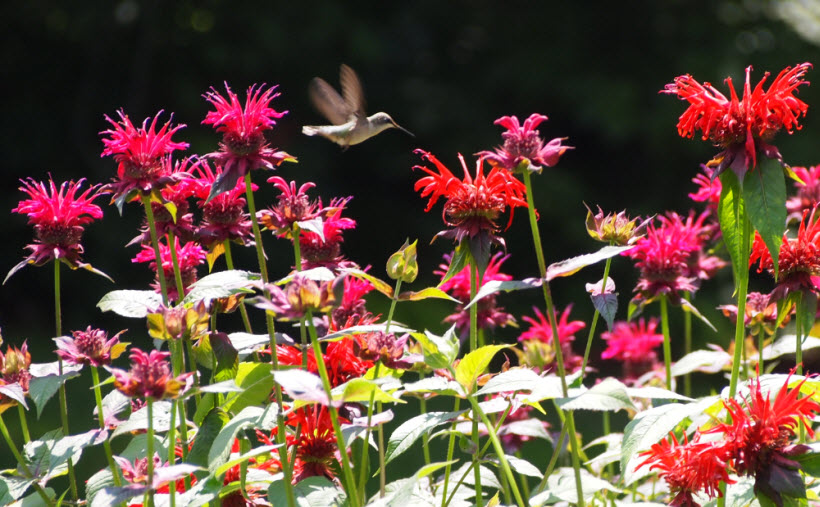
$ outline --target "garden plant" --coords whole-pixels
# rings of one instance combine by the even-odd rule
[[[297,156],[270,146],[265,136],[285,114],[276,86],[253,85],[240,97],[228,86],[203,93],[204,123],[222,135],[215,152],[187,155],[184,125],[162,111],[140,123],[120,109],[100,135],[103,153],[117,170],[109,182],[21,180],[23,196],[12,212],[27,217],[35,232],[26,256],[7,277],[53,277],[54,362],[33,364],[25,341],[4,344],[0,357],[0,445],[18,464],[0,474],[0,503],[30,505],[272,505],[276,506],[653,505],[809,505],[820,500],[820,453],[812,426],[820,410],[820,382],[803,364],[804,351],[820,346],[814,334],[820,282],[820,167],[791,167],[775,145],[777,135],[796,134],[809,106],[798,98],[812,65],[804,62],[754,81],[750,66],[739,90],[728,77],[722,89],[682,74],[660,92],[683,101],[677,134],[711,143],[719,153],[692,172],[692,210],[661,210],[644,218],[588,206],[589,250],[569,259],[545,259],[539,228],[560,196],[534,195],[532,179],[560,169],[560,159],[584,148],[565,138],[545,139],[539,130],[547,116],[503,117],[494,122],[503,129],[497,146],[463,146],[464,154],[438,154],[434,145],[415,150],[419,213],[441,213],[442,229],[434,238],[410,238],[379,266],[362,266],[344,254],[344,234],[358,225],[345,208],[353,197],[323,196],[321,182],[299,181]],[[112,283],[81,243],[85,227],[102,227],[104,203],[112,205],[106,226],[114,227],[119,213],[142,213],[145,219],[130,245],[134,263],[146,263],[156,275],[150,288],[110,290],[96,306],[123,318],[120,329],[64,329],[60,317],[73,303],[61,293],[61,270],[83,268],[90,283]],[[731,270],[735,291],[721,308],[736,328],[732,337],[720,337],[698,308],[696,297],[721,269]],[[431,299],[451,312],[437,328],[425,329],[394,319],[396,307]],[[74,385],[89,380],[96,404],[91,426],[67,413]],[[590,299],[568,302],[550,288],[552,280],[566,278],[585,285]],[[59,404],[60,420],[45,434],[29,434],[29,424],[50,403]],[[535,253],[530,277],[518,280],[503,272],[506,259]],[[506,243],[504,233],[514,220],[529,221],[529,244]],[[620,298],[610,274],[612,262],[634,265],[636,284],[619,280]],[[693,395],[692,373],[711,375],[720,388],[705,396]],[[517,296],[535,302],[531,315],[512,315],[501,303]],[[406,452],[423,455],[423,466],[409,473],[391,471]],[[98,445],[106,457],[88,477],[76,466]],[[434,242],[443,260],[418,258],[417,241]],[[751,269],[768,276],[768,291],[748,291]],[[701,326],[711,338],[707,349],[693,350],[693,326]],[[521,323],[517,343],[504,343],[495,331]],[[236,249],[255,249],[256,265],[235,265]],[[438,286],[420,287],[415,283],[421,269],[439,275]],[[290,272],[268,272],[269,258],[290,258]],[[572,319],[572,307],[594,306],[590,323]],[[274,202],[258,202],[255,193],[263,184],[277,190]],[[618,365],[619,375],[604,375],[594,365],[609,361]],[[386,315],[367,310],[376,298],[388,302]],[[683,330],[670,327],[670,313],[682,312]],[[672,336],[682,340],[684,353],[673,358]],[[589,357],[597,339],[606,345],[601,357]],[[263,249],[263,235],[275,236],[275,249]]]

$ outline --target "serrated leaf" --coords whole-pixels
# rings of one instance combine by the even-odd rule
[[[814,477],[820,477],[820,452],[809,452],[798,456],[790,458],[800,463],[802,471]]]
[[[118,425],[112,434],[112,438],[135,431],[143,431],[148,429],[148,409],[146,405],[129,415],[128,420]],[[158,401],[153,404],[152,410],[153,422],[153,428],[156,433],[165,432],[169,430],[170,426],[170,421],[171,401]]]
[[[476,392],[477,396],[494,393],[503,392],[526,391],[533,391],[541,384],[542,378],[531,369],[524,367],[516,367],[500,373],[489,380],[481,389]]]
[[[732,358],[728,353],[722,350],[696,350],[683,357],[672,365],[671,370],[672,377],[676,377],[696,371],[711,373],[716,373],[720,371],[730,363]]]
[[[148,314],[157,310],[162,305],[162,299],[160,295],[153,291],[125,290],[117,290],[108,293],[102,297],[97,306],[102,312],[112,311],[121,316],[132,318],[145,318]]]
[[[33,376],[30,380],[29,394],[36,408],[37,418],[39,418],[45,405],[59,389],[60,385],[64,384],[69,378],[79,376],[79,371],[68,371],[62,375]]]
[[[307,231],[312,232],[318,235],[323,242],[325,241],[324,232],[324,222],[321,217],[317,217],[309,220],[299,221],[295,223],[303,230]]]
[[[591,295],[590,297],[594,307],[606,321],[609,330],[611,330],[614,323],[615,316],[618,308],[618,295],[615,293],[603,293],[605,294]]]
[[[214,333],[210,333],[207,338],[216,360],[216,364],[213,371],[214,381],[219,382],[234,379],[238,371],[239,364],[238,353],[232,344],[227,334],[218,332]]]
[[[451,421],[467,410],[462,410],[455,412],[430,412],[416,416],[406,421],[394,430],[388,441],[385,456],[385,465],[410,448],[414,442],[424,434],[441,425]]]
[[[228,270],[210,274],[200,279],[190,286],[190,290],[183,300],[184,304],[193,303],[202,300],[225,298],[238,293],[251,293],[254,291],[248,287],[260,279],[260,275],[255,273],[239,270]]]
[[[24,453],[28,467],[33,476],[46,480],[52,477],[65,473],[65,465],[71,457],[74,462],[78,462],[84,448],[102,443],[107,437],[107,431],[93,430],[80,434],[63,437],[60,429],[45,433],[42,438],[28,443],[24,447]]]
[[[566,502],[573,504],[578,503],[574,472],[572,468],[559,468],[547,479],[547,489],[529,499],[529,506],[538,507],[549,503]],[[581,476],[582,492],[586,503],[594,496],[603,489],[618,493],[622,491],[605,480],[594,476],[582,468],[580,472]]]
[[[461,302],[437,287],[429,287],[416,292],[404,292],[400,293],[397,299],[399,301],[418,301],[431,298],[448,300],[460,304]]]
[[[796,335],[792,334],[786,334],[781,336],[773,343],[763,348],[763,359],[770,360],[788,354],[794,354],[796,351]],[[803,351],[820,347],[820,338],[812,336],[806,336],[803,341],[802,346]]]
[[[555,401],[563,410],[585,410],[602,411],[637,410],[630,398],[625,385],[616,379],[609,377],[587,390],[574,397],[559,399]]]
[[[228,395],[222,408],[227,411],[236,413],[248,406],[261,404],[267,401],[273,387],[273,378],[271,374],[271,364],[267,363],[240,362],[235,379],[236,384],[244,391],[235,395]]]
[[[651,386],[643,386],[641,387],[627,387],[626,391],[631,398],[654,399],[662,399],[669,400],[671,399],[690,402],[694,400],[688,397],[663,388]]]
[[[473,385],[480,375],[482,375],[488,367],[492,359],[498,351],[511,346],[509,345],[488,345],[479,348],[471,352],[464,356],[455,369],[455,379],[468,393],[472,391]]]
[[[0,394],[4,395],[16,401],[28,410],[28,407],[26,403],[25,394],[21,385],[17,382],[10,384],[0,385]],[[0,413],[13,405],[14,404],[11,404],[0,407]]]
[[[368,325],[362,325],[352,326],[333,333],[328,334],[320,338],[320,341],[326,342],[336,341],[346,337],[364,333],[379,332],[384,332],[386,328],[386,324],[370,324]],[[395,334],[415,332],[415,331],[395,323],[391,323],[389,330]]]
[[[409,504],[409,500],[413,498],[419,480],[447,466],[455,463],[459,460],[453,460],[446,462],[438,462],[423,466],[412,476],[408,478],[395,481],[386,487],[390,491],[385,497],[376,499],[368,504],[368,507],[405,507]]]
[[[328,395],[325,391],[321,380],[319,376],[304,370],[298,369],[292,369],[288,370],[273,371],[273,378],[281,387],[291,399],[311,403],[319,403],[323,405],[329,405],[329,400]]]
[[[585,267],[615,256],[632,249],[635,245],[627,246],[606,246],[596,252],[582,255],[551,264],[547,269],[546,274],[546,279],[548,282],[558,277],[566,277],[572,275]]]
[[[485,283],[480,287],[475,296],[465,307],[465,309],[469,308],[485,297],[500,292],[508,292],[536,288],[542,285],[541,280],[536,278],[529,278],[522,280],[512,280],[506,281],[496,280],[492,280]]]
[[[684,298],[681,298],[680,303],[683,310],[688,312],[692,314],[707,325],[713,331],[717,332],[717,330],[705,316],[703,316],[691,302]]]
[[[464,243],[460,242],[456,247],[452,255],[447,271],[439,284],[439,287],[464,269],[469,263],[471,259],[469,248]]]
[[[223,428],[230,420],[229,415],[220,409],[214,407],[205,417],[197,432],[194,443],[187,456],[187,462],[196,465],[207,467],[209,463],[209,457],[212,445]]]
[[[407,403],[404,401],[394,397],[381,389],[378,383],[371,380],[360,378],[354,378],[337,387],[332,390],[332,398],[341,402],[368,402],[372,399],[377,402],[386,403]]]
[[[347,500],[345,492],[323,476],[313,476],[302,480],[293,486],[297,507],[343,507],[347,505]],[[288,505],[286,492],[283,481],[277,481],[270,484],[268,491],[268,499],[273,506]]]
[[[741,280],[748,279],[748,258],[746,254],[749,250],[753,238],[751,234],[746,239],[747,244],[745,246],[743,239],[745,235],[743,228],[747,218],[746,204],[743,200],[743,193],[738,178],[733,171],[724,171],[720,176],[722,188],[718,206],[718,216],[723,239],[731,259],[736,285]]]
[[[455,360],[458,354],[459,348],[459,342],[455,332],[455,326],[452,326],[442,337],[429,332],[421,333],[412,333],[412,335],[421,345],[424,357],[425,363],[433,369],[439,369],[448,368]]]
[[[798,304],[796,310],[796,319],[800,319],[800,323],[802,330],[801,345],[805,340],[814,325],[818,306],[818,298],[816,293],[812,291],[801,291]]]
[[[225,463],[230,452],[235,437],[242,429],[260,427],[264,428],[266,420],[276,415],[277,410],[276,405],[271,404],[264,409],[254,406],[250,406],[245,408],[223,425],[214,439],[208,452],[208,467],[212,472]]]
[[[458,383],[439,376],[435,376],[422,379],[416,382],[408,383],[404,385],[405,392],[434,393],[445,395],[464,396],[465,394],[462,388]]]
[[[526,460],[515,456],[506,455],[507,462],[513,470],[519,474],[531,477],[542,478],[543,474],[537,467]]]
[[[391,285],[384,281],[359,269],[350,268],[342,270],[342,273],[344,273],[359,279],[369,282],[376,290],[389,298],[393,298],[393,289]]]
[[[772,257],[776,280],[778,276],[778,258],[788,212],[786,208],[786,186],[782,164],[776,159],[761,156],[756,170],[748,171],[744,177],[743,188],[743,194],[747,207],[749,219],[754,228],[760,235],[767,247]]]

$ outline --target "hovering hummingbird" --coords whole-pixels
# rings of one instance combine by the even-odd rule
[[[317,126],[303,126],[302,133],[309,136],[320,135],[338,144],[346,149],[351,145],[360,143],[389,128],[396,128],[414,137],[412,133],[397,124],[387,113],[379,112],[368,117],[365,112],[365,102],[361,83],[357,75],[349,66],[342,64],[340,70],[341,96],[334,88],[321,78],[316,77],[310,82],[309,93],[312,101],[317,110],[330,121],[333,125]]]

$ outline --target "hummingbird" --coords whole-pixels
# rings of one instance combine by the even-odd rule
[[[390,128],[396,128],[414,137],[413,133],[398,125],[386,112],[379,112],[366,117],[363,89],[357,74],[348,66],[342,63],[340,70],[341,95],[323,79],[316,77],[311,81],[309,88],[310,97],[317,110],[332,123],[332,125],[316,126],[303,126],[302,133],[309,136],[320,135],[338,144],[345,150],[350,146],[360,143]]]

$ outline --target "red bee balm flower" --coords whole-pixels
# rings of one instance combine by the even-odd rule
[[[99,134],[111,136],[102,140],[105,148],[100,156],[112,155],[118,164],[118,180],[108,185],[114,195],[113,199],[121,210],[123,202],[135,191],[149,192],[155,188],[160,188],[175,181],[169,173],[170,163],[164,162],[164,157],[176,150],[188,148],[188,143],[172,141],[171,136],[186,125],[171,126],[170,121],[165,123],[157,132],[157,121],[162,112],[161,110],[148,125],[150,118],[146,118],[140,128],[136,128],[124,112],[119,110],[120,122],[116,122],[106,115],[105,119],[114,127]]]
[[[440,232],[437,236],[448,237],[460,242],[466,237],[470,238],[486,235],[494,242],[503,242],[495,234],[499,229],[495,222],[508,206],[511,210],[508,228],[511,223],[513,216],[512,210],[516,207],[527,207],[524,184],[514,178],[508,170],[498,166],[493,168],[488,175],[484,177],[481,157],[477,161],[475,179],[470,175],[463,156],[458,156],[465,174],[463,182],[457,178],[431,153],[420,150],[415,151],[425,160],[434,164],[438,172],[432,170],[424,166],[415,166],[414,169],[420,169],[429,175],[417,180],[414,189],[420,192],[422,198],[430,196],[425,211],[429,211],[441,196],[447,199],[443,211],[443,221],[454,230]]]
[[[198,241],[204,246],[212,248],[217,244],[229,240],[242,245],[253,245],[252,225],[249,214],[245,212],[246,199],[244,182],[238,180],[232,189],[229,189],[209,200],[213,186],[223,173],[222,168],[218,166],[215,172],[205,160],[201,160],[196,171],[197,178],[193,180],[194,194],[198,201],[198,205],[202,211],[203,224],[197,231]],[[250,188],[254,191],[258,188],[253,183]]]
[[[323,233],[321,236],[315,232],[308,230],[303,230],[299,236],[300,248],[302,256],[302,269],[311,269],[317,267],[326,267],[333,270],[346,267],[356,267],[355,263],[346,260],[341,252],[341,246],[344,240],[343,235],[344,230],[355,228],[356,224],[355,220],[342,216],[345,207],[352,197],[331,199],[329,207],[324,207],[320,201],[316,210],[316,215],[321,216]]]
[[[480,153],[492,166],[501,166],[512,172],[526,171],[540,172],[544,166],[549,167],[555,166],[565,151],[573,148],[560,144],[567,138],[554,138],[545,145],[536,128],[542,122],[548,119],[546,115],[532,114],[524,122],[523,127],[516,116],[505,116],[497,119],[494,123],[508,129],[502,135],[504,142],[503,147],[497,148],[495,152],[485,151]]]
[[[180,248],[179,238],[174,238],[174,245],[183,285],[186,289],[197,280],[196,267],[206,261],[206,254],[202,247],[193,242],[189,242]],[[165,243],[159,243],[159,247],[163,273],[167,280],[174,280],[174,273],[173,260],[170,249]],[[149,262],[152,269],[157,272],[155,252],[151,246],[143,245],[142,251],[138,253],[132,262],[137,263]],[[167,288],[169,300],[178,300],[182,297],[177,292],[175,283],[169,283]],[[152,285],[158,293],[160,289],[159,283],[156,282]]]
[[[23,185],[20,190],[28,194],[30,198],[18,202],[18,206],[11,211],[27,215],[35,231],[35,243],[26,246],[32,253],[9,272],[6,279],[27,264],[42,265],[51,260],[60,260],[74,269],[81,267],[94,271],[89,265],[80,262],[80,255],[84,252],[80,242],[84,230],[84,226],[103,217],[102,209],[92,201],[103,193],[97,184],[80,192],[80,188],[85,180],[81,179],[77,182],[71,181],[62,183],[58,188],[50,178],[47,185],[29,178],[21,181]]]
[[[239,178],[244,177],[247,171],[259,168],[273,169],[286,160],[296,161],[293,157],[282,151],[277,151],[269,147],[264,136],[264,131],[271,129],[275,124],[275,120],[284,116],[288,111],[278,112],[270,107],[270,102],[280,94],[274,92],[276,85],[264,90],[265,84],[248,88],[244,108],[238,98],[225,83],[227,99],[212,88],[203,97],[214,106],[216,110],[208,112],[202,123],[214,126],[223,136],[219,151],[208,154],[223,167],[223,172],[212,187],[210,198],[232,189]]]
[[[114,377],[114,385],[120,392],[130,397],[150,397],[156,400],[171,398],[176,398],[190,386],[193,373],[185,373],[177,377],[173,377],[170,365],[166,359],[171,355],[167,352],[153,350],[148,354],[134,347],[129,355],[132,363],[130,372],[118,369],[106,367]]]
[[[660,92],[676,95],[690,104],[687,110],[681,115],[677,126],[680,136],[692,138],[697,130],[702,133],[703,140],[708,140],[725,149],[706,165],[716,168],[717,175],[730,166],[741,180],[747,171],[753,169],[757,163],[757,151],[769,158],[783,159],[775,146],[769,144],[777,131],[784,128],[790,133],[799,128],[798,118],[806,113],[808,106],[794,96],[799,86],[808,83],[803,77],[812,64],[802,63],[792,68],[788,67],[779,73],[766,91],[762,89],[769,73],[765,73],[763,79],[752,89],[750,82],[751,66],[747,67],[742,99],[738,100],[731,78],[725,79],[731,93],[729,99],[708,83],[701,84],[689,75],[678,76]]]

